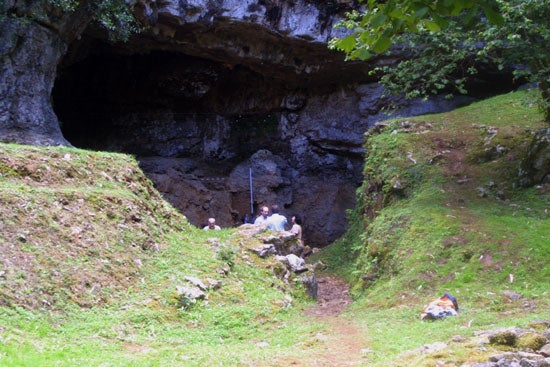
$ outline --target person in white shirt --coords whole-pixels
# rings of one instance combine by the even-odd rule
[[[208,221],[208,225],[203,228],[203,230],[221,230],[221,227],[215,224],[215,218],[209,218]]]
[[[269,210],[267,206],[264,206],[260,208],[260,216],[257,217],[254,222],[255,225],[260,224],[268,225],[267,224],[268,220]]]
[[[285,229],[285,225],[287,224],[287,220],[285,216],[279,214],[279,209],[278,205],[273,205],[271,209],[272,214],[268,217],[267,224],[269,229],[277,231],[284,231]]]

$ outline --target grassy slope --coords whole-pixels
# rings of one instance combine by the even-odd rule
[[[540,114],[530,101],[530,95],[524,92],[501,96],[444,114],[389,121],[380,133],[372,133],[366,143],[365,183],[358,191],[360,206],[350,214],[351,226],[345,237],[321,255],[333,270],[351,281],[357,301],[349,312],[355,318],[361,318],[363,325],[370,330],[374,350],[369,365],[387,365],[392,359],[395,365],[434,365],[430,356],[405,358],[400,362],[394,361],[399,352],[439,340],[447,341],[455,334],[471,337],[476,329],[510,325],[525,326],[529,320],[540,318],[550,319],[550,220],[548,186],[523,189],[515,187],[518,166],[536,129],[544,126]],[[418,322],[421,306],[445,292],[457,296],[462,311],[459,317],[445,320],[443,324]],[[463,345],[450,352],[442,352],[437,358],[457,366],[466,360],[482,360],[487,356]],[[504,290],[518,292],[523,298],[514,301],[503,295]],[[348,259],[335,263],[334,259]]]
[[[299,336],[319,328],[316,324],[283,323],[299,314],[300,306],[309,302],[302,299],[304,292],[290,288],[273,275],[273,263],[259,261],[244,249],[257,243],[229,230],[216,231],[216,239],[209,238],[210,233],[191,227],[185,218],[164,201],[139,169],[136,160],[126,155],[93,152],[67,148],[45,148],[0,144],[0,366],[54,366],[97,365],[128,366],[183,365],[187,366],[230,365],[248,360],[272,360],[272,356],[290,350]],[[221,289],[208,291],[208,299],[186,307],[177,295],[176,286],[186,286],[185,276],[197,277],[206,282],[209,278],[222,281]],[[258,341],[267,343],[264,348],[256,348]]]
[[[130,156],[60,148],[42,148],[0,144],[0,366],[71,366],[78,365],[145,366],[177,365],[186,366],[276,366],[278,358],[315,354],[323,345],[318,333],[331,332],[319,321],[304,320],[300,310],[308,304],[300,290],[294,290],[273,277],[272,264],[258,261],[243,249],[253,244],[230,229],[216,233],[218,240],[209,239],[209,233],[194,228],[161,198]],[[434,364],[431,356],[398,357],[400,352],[459,334],[469,338],[475,330],[503,325],[524,325],[533,318],[548,318],[549,202],[542,189],[519,190],[512,187],[517,164],[534,129],[542,124],[536,110],[521,102],[525,94],[503,96],[447,114],[410,119],[412,125],[397,121],[366,143],[370,154],[364,170],[371,186],[378,183],[386,194],[374,220],[366,220],[373,197],[363,194],[370,186],[359,189],[361,206],[352,214],[351,229],[341,242],[321,253],[330,270],[351,280],[357,300],[345,317],[363,328],[371,342],[365,355],[366,366]],[[456,295],[463,310],[460,317],[434,323],[418,322],[420,306],[446,290]],[[208,292],[209,299],[183,309],[175,288],[185,284],[184,276],[222,280],[222,289]],[[454,363],[486,357],[465,342],[436,357]],[[500,294],[507,288],[525,296],[512,302]],[[489,197],[478,198],[477,186],[488,187]],[[507,149],[502,156],[491,152],[498,143]],[[235,263],[226,276],[219,271],[228,267],[228,259]],[[391,190],[398,179],[403,189]],[[492,133],[491,125],[499,132],[488,141]],[[289,308],[289,295],[295,298]]]

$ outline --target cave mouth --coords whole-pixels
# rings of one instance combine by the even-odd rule
[[[224,228],[242,224],[244,215],[257,214],[259,205],[278,203],[289,220],[294,213],[300,214],[304,220],[304,238],[310,245],[323,247],[339,237],[347,227],[345,211],[353,205],[356,185],[341,183],[320,187],[314,175],[323,175],[323,168],[315,168],[316,173],[297,172],[292,162],[288,138],[281,137],[280,124],[286,112],[280,103],[289,92],[288,83],[261,74],[246,66],[225,64],[169,51],[151,51],[144,54],[129,54],[104,49],[79,57],[75,57],[60,66],[52,94],[53,105],[65,137],[74,147],[91,150],[120,152],[136,156],[144,173],[148,176],[165,199],[186,216],[190,223],[201,228],[211,216]],[[254,177],[254,197],[251,209],[248,170],[242,167],[243,162],[249,162],[257,152],[272,151],[277,157],[269,156],[258,164],[258,172],[272,180],[262,187],[261,177]],[[340,208],[337,215],[327,203],[310,203],[309,195],[324,195],[327,191]],[[273,172],[261,171],[265,168],[277,167]],[[324,218],[330,214],[330,223]]]
[[[255,130],[255,124],[263,126],[261,134],[257,131],[253,135],[266,135],[265,121],[272,121],[278,112],[283,87],[246,67],[238,65],[230,67],[221,63],[167,51],[151,51],[145,54],[121,54],[102,48],[103,52],[92,54],[79,61],[60,68],[52,94],[54,110],[58,117],[63,135],[74,146],[87,149],[119,151],[137,155],[186,156],[186,151],[149,150],[141,144],[128,145],[123,143],[128,137],[128,129],[132,128],[141,132],[162,129],[163,120],[173,119],[173,128],[184,130],[197,130],[197,125],[202,131],[187,131],[186,135],[197,140],[221,119],[227,120],[234,125],[243,126],[251,131]],[[262,144],[277,140],[272,136],[260,140]],[[187,126],[191,120],[195,126],[191,129]],[[189,151],[190,155],[197,157],[197,152]],[[158,136],[160,145],[163,136]],[[188,145],[200,144],[196,141]],[[213,157],[204,157],[211,161]]]
[[[185,215],[194,226],[203,227],[209,217],[215,217],[217,224],[227,227],[242,224],[242,217],[262,205],[278,203],[288,217],[295,213],[303,217],[306,244],[322,247],[338,239],[347,229],[347,211],[355,206],[356,190],[362,182],[364,132],[379,116],[381,105],[378,85],[358,72],[354,63],[345,71],[338,62],[326,73],[324,69],[312,74],[298,74],[284,63],[263,65],[262,57],[230,58],[221,50],[202,50],[193,56],[172,50],[147,49],[136,44],[119,49],[97,40],[87,40],[72,46],[59,67],[52,95],[52,104],[60,122],[63,135],[73,146],[86,149],[127,153],[136,156],[144,172],[168,201]],[[488,90],[495,94],[508,78],[490,70],[471,83],[478,96]],[[243,164],[256,165],[255,170],[262,173],[254,178],[254,202],[250,210],[248,170]],[[409,113],[420,114],[432,108],[416,105],[409,108]],[[433,108],[429,113],[442,112],[437,103]]]

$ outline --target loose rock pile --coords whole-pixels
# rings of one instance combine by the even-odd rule
[[[279,232],[271,231],[267,231],[265,226],[260,226],[245,224],[240,227],[240,233],[249,238],[254,237],[264,243],[248,250],[261,258],[266,258],[273,255],[284,267],[284,269],[274,270],[277,276],[287,283],[292,281],[299,282],[303,284],[308,294],[313,298],[317,299],[317,281],[315,277],[315,268],[321,264],[307,264],[304,259],[292,252],[296,247],[297,240],[295,236],[289,232],[285,231]]]
[[[501,353],[491,356],[487,362],[476,363],[468,366],[475,367],[550,367],[550,320],[545,320],[541,321],[534,321],[529,325],[529,329],[511,328],[501,329],[486,333],[487,339],[487,343],[493,346],[500,346],[518,350]],[[483,348],[484,341],[481,346]]]

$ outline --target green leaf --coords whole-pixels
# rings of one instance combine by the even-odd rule
[[[352,50],[353,50],[357,43],[355,38],[352,34],[348,36],[339,40],[336,42],[337,48],[347,53],[348,53]]]
[[[441,30],[441,28],[438,23],[435,22],[430,20],[423,20],[422,23],[428,30],[433,32],[437,32]]]
[[[360,50],[359,48],[354,56],[363,61],[371,58],[372,56],[370,52],[364,47],[360,48]]]
[[[371,45],[375,42],[376,37],[375,37],[369,32],[364,32],[360,34],[358,38],[358,42],[362,44]]]
[[[489,21],[494,24],[497,25],[501,25],[505,22],[501,14],[496,11],[489,6],[485,4],[483,4],[483,9],[484,13]]]
[[[381,35],[376,42],[373,47],[373,51],[379,54],[384,52],[385,51],[391,46],[392,42],[391,38],[390,37],[385,35]]]
[[[414,13],[413,18],[417,19],[421,19],[424,18],[427,13],[428,13],[429,9],[428,7],[422,7]]]
[[[435,13],[431,13],[431,15],[435,23],[441,28],[447,28],[449,24],[449,21]]]
[[[409,32],[416,32],[418,31],[417,22],[414,22],[410,21],[406,23],[407,28]]]
[[[402,19],[406,16],[405,15],[400,8],[395,8],[390,12],[389,16],[396,19]]]
[[[399,19],[394,22],[393,23],[393,31],[394,33],[398,33],[403,29],[405,24],[405,20],[403,19]]]
[[[373,28],[377,28],[384,24],[388,18],[386,14],[382,13],[378,13],[370,20],[370,24]]]

